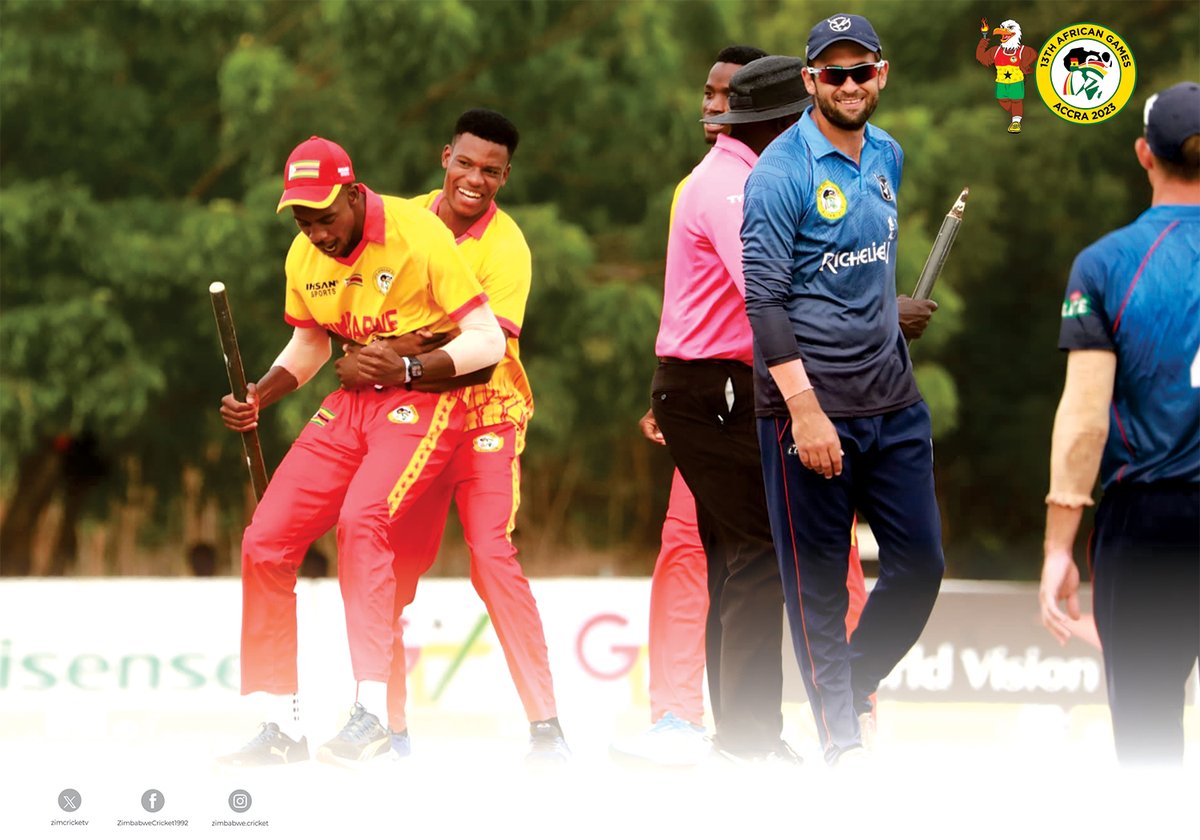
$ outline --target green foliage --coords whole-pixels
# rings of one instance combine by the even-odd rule
[[[0,354],[4,359],[0,407],[0,423],[5,429],[4,446],[11,452],[27,452],[46,437],[61,433],[78,433],[87,428],[104,428],[113,436],[134,433],[151,400],[165,390],[165,375],[143,354],[138,327],[121,317],[126,289],[112,287],[77,269],[91,263],[93,246],[106,222],[82,190],[67,188],[59,190],[25,187],[0,193],[0,213],[4,220],[0,244],[0,270],[5,278],[4,330],[0,334]],[[136,242],[147,237],[141,233],[129,237]]]
[[[936,363],[924,363],[914,365],[914,373],[921,392],[931,411],[932,417],[932,431],[935,439],[940,439],[954,431],[958,424],[958,415],[959,405],[957,388],[953,378],[944,366]]]

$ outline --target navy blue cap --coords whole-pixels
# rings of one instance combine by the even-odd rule
[[[806,60],[810,62],[832,43],[845,40],[854,42],[869,50],[882,55],[880,40],[870,22],[864,17],[859,15],[838,13],[818,23],[810,31],[806,49]]]
[[[1183,145],[1192,135],[1200,134],[1200,84],[1193,82],[1182,82],[1148,97],[1144,110],[1145,137],[1152,152],[1159,158],[1177,163],[1183,160]]]

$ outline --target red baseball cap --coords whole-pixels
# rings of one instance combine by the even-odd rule
[[[277,212],[288,206],[297,205],[319,209],[327,207],[333,202],[343,184],[354,183],[355,177],[351,160],[345,150],[335,142],[315,136],[297,145],[288,158],[284,173],[284,191],[277,207]]]

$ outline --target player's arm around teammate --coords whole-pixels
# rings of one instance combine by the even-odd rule
[[[262,732],[224,761],[239,766],[288,763],[308,758],[307,741],[299,735],[295,585],[297,570],[310,542],[337,524],[339,567],[357,701],[343,732],[322,746],[318,757],[355,763],[387,752],[389,738],[380,723],[391,659],[391,626],[394,591],[389,540],[392,519],[418,499],[444,465],[462,427],[463,409],[458,394],[428,395],[393,387],[333,391],[280,463],[243,537],[242,693],[263,695]],[[403,334],[429,324],[462,331],[444,347],[404,360],[406,383],[419,379],[426,363],[434,376],[457,375],[495,362],[503,352],[503,336],[478,283],[443,228],[397,199],[376,194],[355,180],[350,159],[339,145],[315,136],[295,148],[285,167],[285,190],[277,209],[290,208],[299,228],[286,260],[285,319],[297,329],[292,340],[245,403],[226,396],[220,409],[227,426],[236,430],[256,422],[259,399],[271,403],[309,379],[329,357],[325,330],[360,344],[390,333]]]
[[[505,333],[506,352],[488,379],[463,390],[466,432],[433,490],[397,521],[394,541],[397,588],[393,666],[389,682],[389,721],[394,732],[407,730],[402,610],[413,600],[418,577],[434,563],[452,499],[457,507],[471,558],[471,580],[486,606],[530,723],[530,759],[558,761],[569,755],[559,723],[545,639],[536,603],[520,566],[512,537],[519,502],[520,454],[524,447],[525,429],[533,410],[533,397],[519,355],[519,340],[532,279],[532,262],[528,246],[516,222],[495,204],[495,196],[507,181],[520,134],[506,117],[488,109],[472,109],[461,115],[442,154],[443,188],[413,200],[439,219],[454,237],[459,250],[478,278]]]

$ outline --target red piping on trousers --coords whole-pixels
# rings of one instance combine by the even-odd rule
[[[821,687],[817,681],[815,665],[811,652],[811,647],[808,636],[800,582],[800,575],[791,510],[790,499],[787,489],[786,473],[785,471],[783,485],[785,500],[785,508],[787,512],[793,559],[793,564],[796,577],[796,594],[800,612],[801,630],[805,643],[805,649],[810,662],[810,670],[812,682],[817,695],[820,700],[820,719],[825,731],[824,743],[828,744],[832,739],[829,725],[825,717],[825,708]],[[780,462],[782,470],[785,451],[782,445],[782,440],[787,428],[786,423],[777,437],[780,453]],[[776,419],[777,431],[780,422]]]

